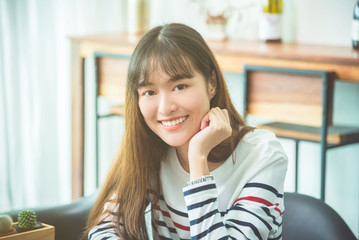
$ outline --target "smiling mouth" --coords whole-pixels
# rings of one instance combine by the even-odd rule
[[[175,120],[167,121],[160,121],[164,126],[169,127],[177,125],[185,121],[188,116],[184,116],[184,117],[179,118]]]

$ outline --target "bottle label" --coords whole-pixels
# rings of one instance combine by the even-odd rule
[[[353,20],[352,25],[352,40],[354,41],[358,41],[359,39],[359,20]]]
[[[282,31],[282,19],[281,21],[282,16],[281,14],[263,13],[260,18],[259,25],[259,36],[260,40],[272,40],[281,39]]]

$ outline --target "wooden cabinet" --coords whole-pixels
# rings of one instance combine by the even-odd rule
[[[130,37],[125,34],[109,34],[105,35],[98,35],[78,37],[71,37],[72,65],[72,195],[73,199],[83,196],[84,186],[84,73],[84,59],[99,53],[97,65],[98,94],[109,97],[116,97],[122,94],[128,63],[129,58],[140,37]],[[253,41],[226,40],[224,41],[209,41],[208,43],[221,67],[223,71],[238,73],[243,73],[243,65],[257,65],[312,70],[321,70],[334,72],[338,81],[349,81],[359,83],[359,52],[349,47],[342,47],[298,44],[292,43],[269,44]],[[117,56],[123,56],[123,58],[112,58],[113,53]],[[120,85],[115,84],[120,81]]]

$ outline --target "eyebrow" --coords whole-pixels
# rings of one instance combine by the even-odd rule
[[[184,79],[191,79],[195,76],[192,76],[188,78],[184,78],[180,76],[175,76],[170,78],[166,81],[171,82],[177,82]],[[137,89],[139,88],[153,85],[150,81],[146,80],[148,81],[144,80],[141,80],[139,84],[138,85]]]

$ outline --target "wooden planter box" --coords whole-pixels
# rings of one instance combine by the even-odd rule
[[[16,233],[11,235],[0,237],[0,240],[55,240],[55,229],[53,226],[42,223],[43,227],[37,229],[24,232]],[[15,227],[17,223],[13,223],[13,227]]]

